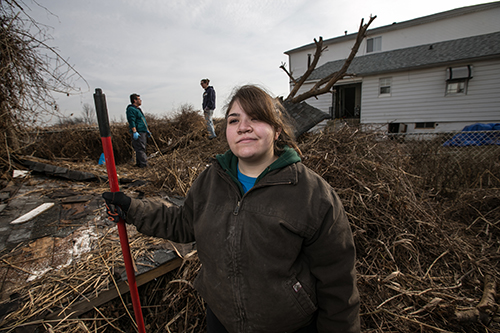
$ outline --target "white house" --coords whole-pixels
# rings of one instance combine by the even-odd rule
[[[500,1],[496,1],[452,10],[368,30],[357,54],[347,71],[349,75],[335,84],[331,93],[308,99],[307,103],[329,114],[334,118],[344,118],[359,119],[361,124],[382,127],[391,133],[406,132],[439,132],[461,130],[464,126],[476,123],[500,123]],[[322,55],[316,68],[298,93],[308,90],[314,83],[341,68],[354,45],[356,33],[325,40],[324,44],[328,49]],[[289,58],[289,70],[295,78],[300,77],[306,70],[313,57],[316,44],[312,43],[285,52]]]

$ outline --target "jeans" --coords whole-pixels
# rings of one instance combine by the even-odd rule
[[[209,135],[209,138],[215,138],[216,136],[215,132],[212,118],[213,116],[214,110],[205,109],[204,112],[204,117],[206,121],[206,124]]]
[[[140,137],[136,140],[135,141],[132,135],[132,146],[136,153],[136,165],[139,167],[147,167],[146,142],[147,144],[147,133],[145,132],[140,132]]]

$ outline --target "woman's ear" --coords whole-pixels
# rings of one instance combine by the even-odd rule
[[[281,133],[282,129],[283,128],[278,128],[275,133],[275,137],[274,140],[277,141]]]

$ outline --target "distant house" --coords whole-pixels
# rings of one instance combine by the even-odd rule
[[[330,94],[321,95],[317,98],[309,98],[306,102],[335,118],[359,119],[361,124],[381,128],[391,133],[410,132],[439,132],[461,130],[464,126],[476,123],[500,123],[500,1],[460,8],[368,30],[357,54],[347,71],[350,75],[337,82]],[[353,33],[323,41],[328,50],[323,53],[317,67],[298,93],[308,90],[314,83],[332,73],[338,71],[351,51],[357,34]],[[289,58],[289,70],[296,79],[306,71],[314,53],[315,44],[311,43],[285,52]]]

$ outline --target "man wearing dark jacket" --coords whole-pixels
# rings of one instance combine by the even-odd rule
[[[210,79],[202,79],[200,84],[205,91],[203,95],[203,101],[202,106],[204,113],[204,117],[206,121],[207,128],[210,140],[216,137],[212,119],[213,115],[216,105],[215,100],[216,102],[216,94],[213,86],[209,86]]]
[[[136,166],[140,168],[144,168],[148,166],[147,161],[146,151],[147,137],[149,134],[147,123],[144,114],[140,108],[142,101],[139,95],[134,93],[130,95],[130,100],[131,104],[127,106],[126,112],[127,118],[129,125],[129,131],[132,137],[132,145],[136,153]]]

